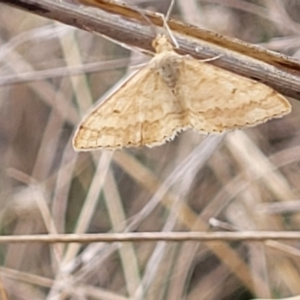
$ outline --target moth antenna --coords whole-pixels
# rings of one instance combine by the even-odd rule
[[[158,13],[156,14],[160,15],[163,21],[163,26],[167,34],[166,34],[169,39],[172,43],[174,47],[175,48],[179,48],[179,45],[168,24],[169,23],[167,23],[170,17],[173,7],[175,3],[175,0],[171,0],[167,11],[165,15],[163,14]],[[151,21],[144,12],[144,11],[134,5],[135,6],[133,6],[136,11],[139,12],[146,22],[150,24],[151,30],[154,34],[156,36],[159,34]]]
[[[167,22],[170,18],[171,13],[174,5],[175,4],[175,0],[171,0],[171,1],[166,14],[164,15],[162,15],[164,27],[166,31],[168,36],[174,47],[174,48],[178,49],[179,47],[179,45]]]
[[[173,7],[175,3],[175,0],[171,0],[170,4],[165,17],[167,21],[168,20],[170,19],[170,15],[172,11]]]
[[[145,53],[148,55],[153,56],[153,52],[149,51],[145,49],[141,50],[140,48],[134,46],[130,46],[125,43],[121,42],[120,43],[117,39],[116,41],[115,39],[105,35],[101,35],[102,37],[111,42],[115,44],[117,44],[123,48],[133,51]]]
[[[169,38],[174,46],[174,48],[178,49],[179,48],[179,44],[178,43],[169,26],[165,17],[163,15],[163,20],[164,26],[167,32]]]
[[[210,58],[202,59],[201,62],[211,62],[217,60],[223,56],[223,54],[218,54],[220,55],[217,55],[213,57]]]

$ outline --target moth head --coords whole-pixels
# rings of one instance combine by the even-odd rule
[[[164,35],[162,35],[158,34],[154,40],[153,39],[152,45],[156,52],[159,53],[169,51],[173,51],[173,47],[171,43],[168,38]]]

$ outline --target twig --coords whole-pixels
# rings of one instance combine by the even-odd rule
[[[274,88],[283,94],[300,100],[300,65],[298,61],[280,54],[234,39],[226,37],[169,19],[168,24],[177,40],[180,47],[178,51],[182,54],[188,54],[199,59],[203,59],[220,55],[220,58],[213,61],[211,63],[235,73],[263,82]],[[83,6],[49,0],[0,0],[0,3],[5,3],[12,6],[82,29],[104,35],[125,45],[137,47],[152,52],[151,42],[154,37],[154,32],[149,28],[155,26],[156,32],[164,31],[163,24],[163,16],[156,13],[145,11],[143,16],[137,11],[125,5],[121,5],[108,0],[81,0],[84,4],[96,6],[101,9],[93,9]],[[153,26],[149,26],[144,20],[149,18]]]
[[[117,242],[155,242],[159,241],[178,242],[190,241],[205,242],[236,241],[244,241],[261,242],[269,240],[300,240],[300,232],[296,231],[291,232],[273,231],[262,231],[258,232],[252,231],[244,232],[152,232],[130,233],[114,233],[92,234],[56,234],[58,235],[50,234],[40,235],[0,236],[0,244],[7,243],[30,243],[34,242],[47,243],[81,243],[104,242],[110,243]]]

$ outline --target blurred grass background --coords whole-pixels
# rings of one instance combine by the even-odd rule
[[[292,99],[293,111],[289,116],[253,128],[221,135],[205,137],[190,131],[180,134],[175,140],[160,147],[86,153],[77,153],[72,149],[71,140],[77,125],[93,104],[122,79],[137,62],[147,61],[147,57],[127,50],[101,37],[85,32],[5,6],[0,6],[0,234],[18,235],[46,233],[86,233],[136,231],[259,230],[299,230],[300,224],[299,180],[300,176],[299,103]],[[269,241],[265,243],[242,242],[178,243],[97,243],[85,245],[75,244],[14,244],[0,245],[0,294],[3,299],[166,299],[223,299],[281,298],[300,294],[300,244],[295,242],[283,243]],[[171,17],[208,29],[265,47],[298,58],[300,41],[300,2],[295,0],[177,0]],[[144,8],[165,12],[169,4],[168,0],[136,1],[129,2]],[[83,70],[80,75],[63,74],[74,65]],[[99,71],[85,72],[86,65],[95,67]]]

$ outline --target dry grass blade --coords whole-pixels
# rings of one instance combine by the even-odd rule
[[[150,45],[156,33],[165,33],[162,14],[166,14],[170,1],[127,1],[125,5],[107,0],[89,0],[102,6],[97,8],[62,1],[42,0],[0,0],[0,218],[1,296],[10,299],[158,299],[177,300],[186,299],[237,300],[300,297],[299,249],[299,217],[296,200],[300,199],[299,180],[299,102],[289,99],[293,109],[290,115],[239,131],[207,136],[185,130],[171,142],[150,149],[146,147],[88,153],[74,152],[71,138],[80,119],[98,99],[116,88],[138,58],[136,48],[155,52]],[[205,106],[205,128],[207,132],[260,122],[287,112],[289,107],[285,99],[274,91],[300,98],[299,64],[296,59],[300,42],[297,23],[300,6],[297,1],[176,0],[169,24],[180,47],[174,52],[167,43],[161,43],[171,51],[158,53],[150,65],[156,62],[166,87],[160,105],[169,107],[178,92],[186,96],[179,102],[189,107],[188,111]],[[232,97],[227,91],[226,83],[234,84],[246,95],[250,94],[255,109],[266,99],[273,99],[262,117],[257,115],[249,121],[248,97]],[[190,94],[173,84],[177,78],[189,88],[193,85],[192,77],[197,83]],[[178,77],[174,66],[185,62],[189,71]],[[13,5],[49,18],[40,18],[2,4]],[[145,114],[160,116],[148,100]],[[94,33],[107,35],[125,45],[126,49]],[[170,63],[169,78],[162,70],[163,62],[157,56]],[[173,134],[172,130],[153,140],[159,143]],[[277,50],[281,55],[256,47],[254,43]],[[209,104],[219,107],[220,98],[222,112],[215,110],[209,115]],[[177,129],[183,127],[185,107],[181,112]],[[205,63],[197,60],[214,57],[221,54],[221,58]],[[129,121],[137,124],[136,114],[132,114]],[[53,23],[50,18],[75,27]],[[217,65],[225,71],[218,77]],[[212,75],[223,80],[207,80]],[[154,30],[150,29],[147,17],[153,24]],[[119,98],[113,101],[115,106],[121,102]],[[122,102],[129,105],[134,98]],[[201,102],[194,98],[201,93]],[[166,121],[159,130],[166,130]],[[206,30],[187,25],[194,24]],[[260,82],[268,83],[272,88],[267,87]],[[136,106],[139,117],[142,110]],[[149,126],[157,134],[158,130]]]

